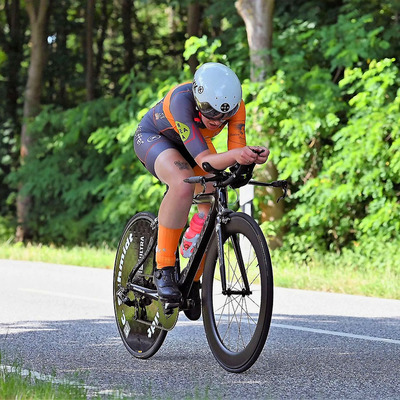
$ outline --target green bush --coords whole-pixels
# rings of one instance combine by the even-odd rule
[[[38,117],[29,125],[29,132],[35,144],[28,158],[21,168],[8,176],[8,182],[16,188],[20,182],[24,182],[23,193],[30,196],[32,203],[29,216],[29,227],[33,234],[32,241],[66,245],[90,243],[100,245],[106,241],[110,246],[115,246],[121,232],[128,219],[136,212],[146,210],[156,213],[165,188],[145,170],[133,151],[133,137],[138,121],[147,109],[164,95],[177,80],[173,77],[163,80],[156,79],[150,84],[130,73],[121,80],[123,98],[105,98],[86,103],[64,111],[51,107],[45,107]]]
[[[377,5],[354,0],[346,0],[343,5],[322,7],[319,2],[311,1],[298,6],[294,20],[290,2],[277,4],[273,49],[271,54],[275,63],[271,68],[269,77],[263,82],[243,81],[243,92],[247,107],[246,133],[249,143],[265,143],[271,150],[271,159],[277,167],[279,178],[290,181],[290,196],[285,202],[285,213],[282,220],[272,222],[259,220],[268,236],[284,233],[283,245],[303,257],[314,250],[342,252],[353,245],[376,237],[383,241],[397,239],[400,226],[399,199],[399,119],[399,78],[398,62],[392,57],[397,45],[398,32],[391,19],[394,12],[388,5],[381,9]],[[138,122],[145,112],[175,84],[190,79],[189,69],[186,65],[182,71],[153,71],[148,75],[127,74],[118,83],[121,97],[100,99],[65,111],[51,107],[45,108],[28,128],[36,144],[25,166],[8,176],[6,184],[14,187],[7,204],[12,204],[20,181],[24,183],[24,191],[32,197],[30,222],[35,241],[65,244],[115,242],[125,222],[132,214],[145,209],[156,213],[165,188],[145,170],[133,153],[132,138]],[[184,58],[196,54],[200,62],[220,61],[229,65],[243,77],[249,73],[243,27],[223,39],[216,37],[190,38],[186,44]],[[261,203],[272,199],[255,200],[257,218],[260,214]],[[226,140],[223,132],[217,139],[218,145]],[[1,226],[12,226],[8,219],[2,221]],[[8,161],[6,153],[2,150],[0,156]]]
[[[372,62],[365,73],[358,69],[348,69],[339,86],[348,97],[349,110],[347,124],[331,134],[333,143],[329,148],[329,154],[325,155],[318,175],[306,181],[293,196],[297,203],[295,208],[286,215],[286,221],[291,225],[291,231],[288,237],[289,241],[301,241],[306,246],[323,246],[326,242],[338,250],[353,240],[359,240],[365,237],[378,237],[382,240],[390,240],[398,236],[400,220],[398,197],[399,182],[398,181],[400,164],[398,155],[399,139],[399,127],[394,121],[400,121],[399,74],[391,59],[378,62]]]

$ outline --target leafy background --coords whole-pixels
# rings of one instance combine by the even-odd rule
[[[137,60],[134,69],[123,72],[123,53],[117,18],[113,19],[112,34],[106,41],[104,62],[100,74],[97,100],[84,102],[83,68],[84,58],[80,52],[81,36],[84,30],[79,1],[64,1],[52,15],[50,33],[67,17],[62,32],[58,31],[58,45],[51,47],[45,82],[42,112],[29,125],[29,132],[35,140],[35,146],[24,166],[18,164],[18,150],[20,117],[14,118],[1,106],[0,141],[0,239],[12,240],[16,225],[15,216],[16,193],[21,182],[32,200],[29,224],[34,242],[61,245],[85,244],[114,246],[124,224],[131,215],[143,209],[156,212],[165,188],[144,169],[133,153],[132,138],[140,117],[175,84],[192,79],[187,61],[194,53],[200,62],[219,61],[231,66],[241,78],[248,111],[247,132],[249,144],[268,144],[280,178],[290,181],[290,192],[282,219],[274,221],[263,218],[262,205],[272,200],[267,192],[260,193],[255,201],[255,214],[268,237],[283,235],[282,248],[304,259],[318,251],[336,254],[350,251],[371,253],[388,242],[399,243],[400,144],[399,125],[400,120],[399,29],[398,21],[400,6],[395,0],[364,2],[360,0],[295,2],[287,0],[276,2],[272,56],[273,66],[264,82],[249,81],[249,60],[245,27],[232,1],[203,1],[204,11],[203,29],[207,34],[186,39],[184,25],[186,2],[141,1],[136,14],[137,30],[134,36]],[[27,73],[27,41],[25,37],[21,76],[21,88]],[[4,50],[0,49],[0,77],[4,77],[9,58]],[[226,139],[224,132],[217,140],[217,147],[223,151]],[[257,170],[258,176],[265,177],[265,171],[261,168]],[[0,91],[3,106],[5,99],[3,87]],[[110,15],[117,11],[109,7]]]

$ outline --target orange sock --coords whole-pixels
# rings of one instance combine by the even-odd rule
[[[167,228],[159,224],[158,233],[158,239],[156,253],[156,261],[158,269],[169,266],[174,266],[176,258],[176,252],[179,242],[179,241],[183,228],[175,229]]]

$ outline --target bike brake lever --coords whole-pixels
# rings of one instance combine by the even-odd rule
[[[287,195],[288,182],[285,180],[280,180],[267,183],[252,180],[248,183],[252,185],[271,187],[279,187],[282,189],[283,193],[283,195],[278,198],[277,203],[282,199],[283,199],[288,196]]]
[[[283,194],[277,199],[277,203],[279,203],[280,200],[285,198],[286,196],[287,198],[287,190],[288,184],[286,180],[282,180],[280,181],[272,182],[278,184],[274,187],[281,187]]]

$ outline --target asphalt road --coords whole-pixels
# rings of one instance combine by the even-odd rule
[[[184,398],[233,399],[400,399],[400,301],[276,288],[272,327],[265,347],[259,359],[250,370],[242,374],[228,373],[218,365],[208,347],[201,321],[192,322],[181,315],[175,328],[170,332],[158,353],[148,360],[137,360],[130,355],[122,344],[114,321],[112,301],[112,271],[78,267],[4,260],[0,260],[0,348],[3,366],[19,359],[24,368],[46,374],[56,373],[57,378],[64,377],[76,381],[75,371],[86,384],[99,390],[116,390],[135,398],[180,399]]]

